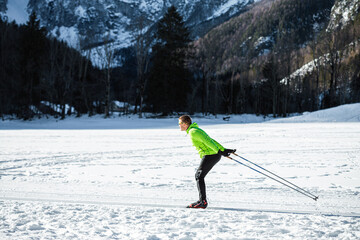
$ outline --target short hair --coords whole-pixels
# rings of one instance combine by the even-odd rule
[[[191,125],[192,124],[192,120],[190,116],[188,115],[183,115],[179,117],[179,121],[180,120],[188,125]]]

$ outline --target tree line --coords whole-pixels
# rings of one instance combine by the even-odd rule
[[[66,114],[74,114],[73,110],[76,109],[77,114],[89,113],[87,114],[103,113],[102,106],[104,95],[103,85],[99,79],[103,79],[102,72],[98,69],[93,67],[87,58],[82,56],[77,50],[70,48],[67,44],[52,37],[48,37],[44,28],[40,27],[40,23],[37,19],[36,14],[32,12],[26,25],[18,25],[13,22],[11,24],[0,18],[0,32],[1,36],[0,43],[0,94],[0,115],[3,116],[9,114],[14,115],[18,118],[26,119],[30,119],[37,115],[46,114],[53,115],[65,118]]]
[[[115,110],[113,101],[121,101],[135,106],[133,113],[138,113],[141,118],[144,112],[159,113],[166,115],[183,112],[193,113],[198,112],[216,114],[246,113],[284,115],[293,112],[311,111],[341,104],[360,101],[360,67],[359,43],[353,40],[359,38],[359,17],[349,26],[330,33],[325,31],[312,38],[304,49],[300,47],[295,31],[287,25],[289,21],[286,14],[282,14],[283,18],[275,21],[277,28],[274,44],[269,47],[265,41],[264,50],[245,48],[239,42],[219,44],[220,37],[216,37],[216,30],[196,41],[191,41],[189,31],[177,10],[173,5],[157,24],[153,35],[147,35],[141,16],[135,25],[133,46],[116,52],[111,47],[111,39],[105,39],[102,47],[98,54],[101,59],[101,66],[94,66],[90,60],[91,49],[81,51],[70,48],[67,44],[49,36],[40,25],[35,13],[31,14],[27,23],[20,26],[0,19],[0,116],[12,114],[19,118],[28,119],[45,114],[53,115],[63,118],[71,114],[104,114],[106,118]],[[304,76],[297,75],[289,77],[291,73],[300,68],[307,60],[313,60],[313,69]],[[236,28],[240,28],[253,20],[256,14],[251,13],[237,23]],[[112,66],[116,54],[124,56],[123,66],[119,67]],[[248,29],[250,36],[260,35],[256,29]],[[230,51],[234,52],[230,58],[224,58]],[[243,41],[245,45],[250,43]]]

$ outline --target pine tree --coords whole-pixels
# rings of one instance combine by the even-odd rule
[[[21,41],[21,60],[22,82],[22,91],[20,92],[19,99],[21,105],[23,109],[21,114],[24,119],[31,118],[34,113],[30,110],[30,106],[39,104],[41,97],[40,86],[41,72],[43,64],[43,57],[45,53],[46,45],[46,33],[44,28],[40,27],[40,20],[38,20],[35,12],[32,12],[29,17],[29,19],[24,28],[24,29]]]
[[[185,26],[182,18],[175,7],[171,6],[165,15],[159,22],[157,27],[157,31],[155,35],[156,43],[152,49],[153,54],[152,67],[147,88],[147,106],[151,105],[154,112],[161,112],[166,115],[174,111],[184,111],[187,106],[187,95],[189,91],[188,83],[190,76],[189,72],[185,67],[185,50],[190,42],[188,29]]]

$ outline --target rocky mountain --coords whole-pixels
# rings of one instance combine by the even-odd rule
[[[246,7],[261,0],[167,0],[99,0],[94,1],[82,0],[29,0],[28,5],[28,12],[35,11],[42,24],[51,34],[59,39],[66,41],[70,46],[80,49],[100,45],[106,39],[113,41],[116,48],[121,48],[128,47],[131,43],[133,38],[132,35],[138,26],[139,18],[143,23],[143,30],[149,30],[159,20],[171,5],[175,6],[183,17],[187,27],[189,27],[193,39],[202,36],[214,27],[233,17],[245,11]],[[6,8],[6,0],[1,0],[1,8],[4,12]]]

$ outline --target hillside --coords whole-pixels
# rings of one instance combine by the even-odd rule
[[[256,60],[262,60],[272,52],[276,50],[282,51],[286,49],[295,50],[300,48],[314,38],[314,36],[327,27],[330,17],[330,11],[334,4],[335,0],[328,1],[328,0],[313,1],[309,0],[302,1],[280,0],[266,0],[258,3],[250,10],[232,19],[210,31],[205,37],[199,40],[199,44],[202,45],[209,42],[209,48],[215,48],[215,55],[217,58],[216,70],[220,73],[224,73],[235,68],[239,68],[239,64],[243,59],[249,62],[256,62]],[[204,51],[208,50],[205,46]]]
[[[313,1],[309,0],[265,0],[257,3],[248,11],[228,21],[212,30],[202,38],[194,42],[196,59],[189,65],[198,70],[203,82],[209,86],[205,98],[217,95],[219,99],[208,99],[209,105],[219,104],[229,112],[240,112],[272,113],[276,115],[299,111],[311,111],[347,103],[359,101],[360,79],[359,71],[360,59],[360,18],[359,3],[347,0],[330,1],[326,0]],[[312,66],[301,68],[313,60]],[[222,94],[216,95],[216,91]]]

